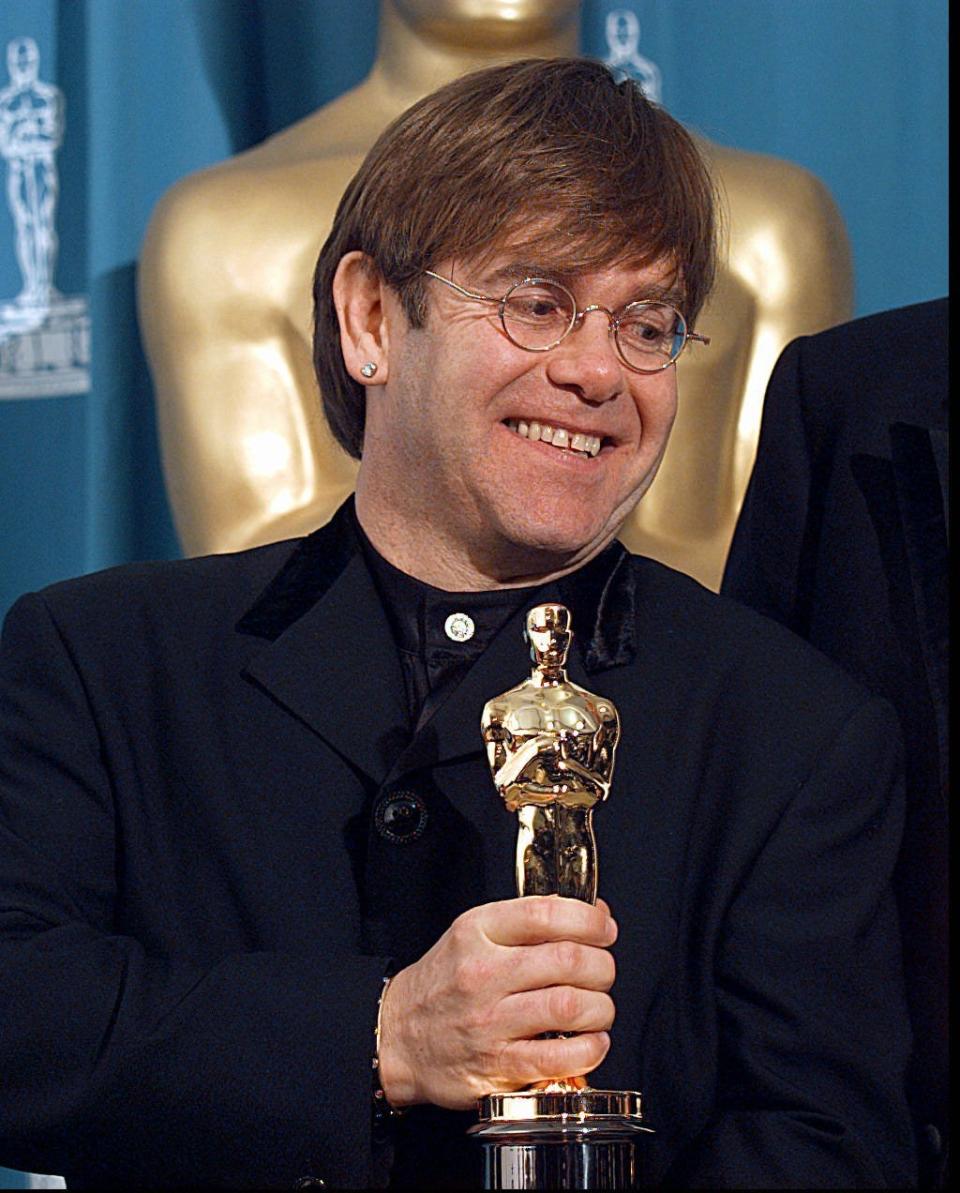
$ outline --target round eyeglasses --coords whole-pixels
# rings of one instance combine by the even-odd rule
[[[653,300],[634,301],[616,313],[598,303],[579,309],[571,292],[560,283],[544,278],[528,277],[512,285],[501,299],[469,290],[428,269],[424,274],[442,283],[470,300],[496,305],[505,336],[516,346],[527,351],[544,352],[556,347],[593,311],[601,311],[607,316],[619,359],[631,370],[642,373],[656,373],[675,363],[690,339],[709,345],[710,338],[689,329],[683,315],[669,303]]]

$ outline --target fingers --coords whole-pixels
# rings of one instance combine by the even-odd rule
[[[605,1031],[582,1034],[565,1039],[526,1039],[514,1040],[505,1045],[498,1058],[499,1080],[502,1088],[516,1088],[536,1081],[578,1076],[589,1073],[601,1063],[609,1049],[611,1039]]]
[[[518,948],[510,959],[510,986],[515,991],[533,990],[554,986],[571,986],[594,991],[609,991],[615,981],[617,965],[609,950],[565,940],[555,942]]]
[[[567,986],[556,986],[545,989],[514,994],[502,1000],[498,1007],[497,1026],[505,1039],[532,1039],[546,1032],[596,1033],[609,1031],[615,1019],[615,1006],[610,994]]]
[[[490,941],[503,945],[531,945],[553,941],[566,940],[599,947],[607,947],[615,941],[618,929],[605,904],[595,906],[580,900],[553,896],[528,896],[485,905],[477,910],[482,914],[481,927]]]
[[[462,914],[422,958],[396,975],[383,1002],[380,1043],[380,1074],[387,1095],[397,1106],[424,1101],[459,1109],[484,1090],[516,1088],[530,1082],[589,1073],[607,1053],[615,1009],[608,993],[615,979],[615,963],[609,948],[616,938],[616,926],[605,903],[595,906],[577,900],[552,896],[519,898],[476,907]],[[577,1033],[566,1038],[542,1039],[546,1032]]]

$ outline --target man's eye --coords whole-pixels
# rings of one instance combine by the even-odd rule
[[[530,301],[529,306],[529,312],[534,315],[544,317],[555,314],[557,310],[557,306],[555,302],[549,299],[535,299]]]
[[[630,342],[642,346],[656,346],[672,335],[674,331],[666,319],[645,317],[628,321],[620,325],[620,335]]]
[[[519,317],[536,321],[559,318],[566,318],[556,298],[549,294],[525,294],[512,296],[509,303],[510,312]]]

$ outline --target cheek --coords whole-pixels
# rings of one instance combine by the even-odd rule
[[[634,400],[643,436],[656,441],[665,439],[669,434],[677,413],[677,390],[675,378],[671,369],[668,374],[651,378],[647,384],[641,384],[634,392]]]

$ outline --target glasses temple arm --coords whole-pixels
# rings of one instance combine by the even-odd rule
[[[429,270],[424,270],[424,274],[441,282],[454,290],[466,298],[476,301],[499,303],[500,300],[481,293],[470,291],[449,279],[443,277]]]

